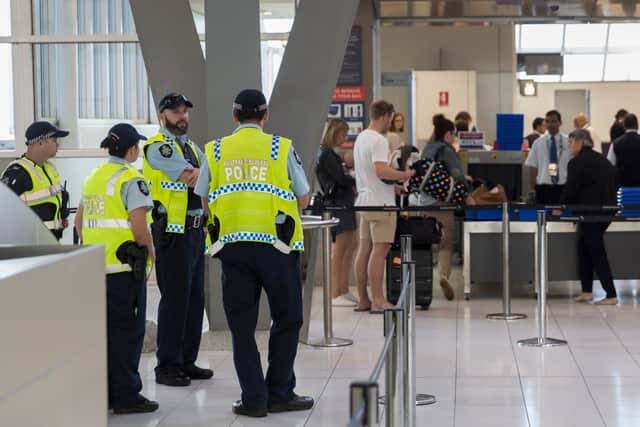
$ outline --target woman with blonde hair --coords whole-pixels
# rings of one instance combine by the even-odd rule
[[[325,198],[325,203],[330,205],[352,207],[355,201],[355,179],[347,173],[341,157],[335,152],[335,148],[340,146],[346,140],[349,128],[347,123],[340,119],[332,119],[328,124],[315,163],[315,172]],[[354,211],[335,212],[336,217],[340,219],[340,224],[332,229],[334,243],[332,247],[331,276],[333,305],[340,306],[355,306],[357,299],[349,290],[349,277],[355,249],[357,245],[356,234],[357,225]]]

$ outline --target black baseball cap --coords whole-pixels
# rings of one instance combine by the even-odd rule
[[[111,139],[115,140],[118,147],[124,148],[128,148],[136,144],[141,140],[148,140],[145,136],[139,134],[135,127],[129,124],[125,123],[120,123],[113,126],[109,131],[108,135]]]
[[[168,108],[173,110],[182,105],[188,106],[187,107],[192,109],[193,105],[184,95],[177,93],[173,92],[166,95],[161,99],[158,105],[158,111],[161,112]]]
[[[261,91],[254,89],[245,89],[238,94],[235,99],[233,105],[233,109],[237,111],[248,112],[259,112],[264,111],[268,108],[266,99],[264,95]]]
[[[31,145],[43,139],[54,137],[55,138],[65,137],[69,135],[69,131],[61,130],[57,128],[49,122],[45,121],[36,121],[30,125],[27,129],[25,133],[26,141],[26,145]]]

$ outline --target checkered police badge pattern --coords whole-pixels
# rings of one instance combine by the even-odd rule
[[[280,147],[280,136],[278,135],[273,135],[272,139],[271,150],[271,159],[273,160],[277,160],[279,155]]]
[[[291,245],[291,249],[294,250],[304,250],[304,243],[303,241],[299,241],[297,242],[293,242]]]
[[[219,161],[221,156],[221,140],[220,138],[216,138],[214,142],[214,157],[216,161]]]
[[[273,244],[277,241],[277,237],[266,233],[244,232],[235,232],[237,233],[232,233],[222,236],[220,240],[225,244],[228,243],[243,241],[260,242],[266,243]]]
[[[188,188],[186,184],[181,182],[163,181],[161,181],[161,188],[166,190],[175,191],[187,191]]]
[[[183,225],[175,224],[167,224],[166,228],[166,232],[175,233],[184,233],[184,231],[185,229]]]
[[[242,182],[224,185],[209,194],[209,203],[213,203],[218,198],[224,195],[246,191],[250,191],[262,193],[267,193],[288,201],[295,201],[295,196],[292,192],[284,190],[270,184],[266,184],[249,182]]]

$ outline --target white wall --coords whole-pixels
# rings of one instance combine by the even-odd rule
[[[474,120],[487,134],[487,139],[491,141],[495,138],[495,117],[496,113],[513,112],[513,93],[515,85],[515,49],[514,28],[512,24],[505,23],[486,26],[383,26],[381,34],[381,68],[383,72],[410,70],[469,70],[477,72],[477,105],[478,113]],[[399,87],[383,87],[382,96],[392,102],[398,111],[406,111],[408,103],[407,89]],[[431,117],[416,117],[417,120],[431,121]]]
[[[609,129],[614,120],[614,116],[618,109],[624,108],[631,112],[640,113],[640,97],[632,95],[640,93],[640,82],[607,82],[605,83],[542,83],[538,85],[538,95],[534,97],[521,97],[518,91],[515,98],[514,111],[525,113],[525,134],[530,133],[532,120],[538,116],[543,117],[546,112],[554,107],[554,95],[556,90],[579,89],[586,89],[590,91],[590,97],[591,123],[603,141],[609,141]],[[573,117],[563,117],[563,123],[572,123]]]

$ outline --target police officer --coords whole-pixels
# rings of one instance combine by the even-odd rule
[[[300,160],[294,150],[291,140],[263,132],[262,127],[268,118],[267,104],[264,95],[256,90],[244,90],[237,96],[233,105],[233,119],[239,126],[232,135],[208,143],[205,148],[207,163],[203,164],[196,188],[196,192],[210,211],[208,254],[218,256],[222,264],[223,304],[233,340],[234,363],[242,391],[242,399],[235,402],[232,407],[233,413],[254,417],[264,417],[269,412],[305,410],[313,406],[313,398],[299,396],[294,393],[296,382],[293,369],[300,328],[303,322],[299,254],[303,249],[303,237],[299,209],[307,206],[309,199],[309,186]],[[269,367],[265,378],[254,336],[262,287],[266,291],[273,320],[269,345]]]
[[[128,124],[116,124],[99,146],[108,150],[110,156],[108,161],[94,170],[84,182],[82,199],[75,220],[75,225],[85,244],[102,244],[105,248],[107,283],[108,381],[108,391],[109,407],[117,414],[152,412],[158,409],[158,404],[145,398],[140,393],[142,385],[138,369],[145,332],[146,298],[146,277],[155,254],[146,216],[153,206],[144,177],[131,165],[139,156],[139,140],[147,139]]]
[[[194,106],[183,94],[171,93],[162,98],[158,106],[161,131],[149,139],[144,146],[143,174],[150,185],[151,197],[154,204],[152,230],[156,254],[156,267],[157,281],[161,296],[158,314],[156,383],[171,386],[188,386],[192,379],[200,380],[212,378],[213,370],[195,366],[200,344],[204,311],[204,257],[205,241],[203,229],[205,225],[203,208],[199,197],[194,195],[193,188],[197,180],[204,155],[200,150],[187,136],[189,124],[189,108]]]
[[[47,121],[39,121],[31,124],[26,131],[26,139],[27,151],[22,157],[10,163],[3,173],[1,181],[14,191],[38,216],[59,241],[62,237],[63,231],[68,225],[69,210],[68,206],[69,196],[61,182],[61,178],[58,172],[49,160],[57,155],[58,147],[57,138],[69,136],[69,131],[60,130]]]

